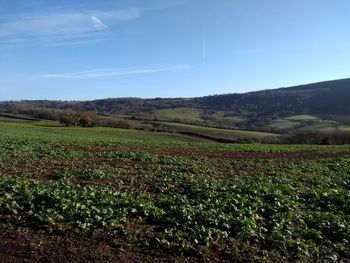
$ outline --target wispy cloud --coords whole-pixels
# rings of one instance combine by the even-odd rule
[[[187,70],[191,69],[191,65],[165,65],[153,67],[143,68],[112,68],[94,69],[90,70],[73,72],[59,73],[51,73],[43,74],[36,76],[30,78],[32,79],[87,79],[107,77],[118,76],[134,75],[143,74],[151,74],[163,72],[174,71],[180,71]]]
[[[127,8],[129,9],[105,11],[98,10],[85,12],[65,12],[39,13],[35,13],[15,15],[0,18],[0,44],[11,45],[15,45],[22,44],[26,42],[43,43],[51,42],[56,43],[63,39],[66,44],[71,40],[73,42],[86,41],[90,38],[94,40],[104,34],[108,34],[109,26],[119,22],[127,21],[139,18],[141,14],[139,9],[135,8]],[[42,42],[34,42],[39,39]]]
[[[109,39],[115,34],[113,26],[119,23],[130,21],[140,18],[142,12],[161,10],[171,8],[185,3],[189,0],[154,0],[147,2],[141,2],[139,7],[132,7],[121,9],[117,9],[113,8],[107,9],[107,5],[103,5],[103,9],[99,10],[77,11],[71,11],[74,5],[57,8],[55,11],[36,12],[11,14],[4,16],[0,16],[0,48],[45,45],[52,46],[75,45],[93,42],[98,42]],[[39,1],[36,3],[30,0],[30,6],[43,5],[46,1]],[[67,11],[61,11],[63,7]]]
[[[104,37],[98,37],[100,38],[92,39],[79,39],[73,40],[75,39],[70,39],[66,41],[63,40],[65,39],[61,39],[59,42],[51,43],[50,46],[57,47],[64,46],[68,46],[81,45],[86,44],[97,43],[105,41],[109,39],[108,37],[102,38]]]

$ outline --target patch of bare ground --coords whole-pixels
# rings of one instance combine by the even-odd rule
[[[145,244],[146,238],[152,238],[154,231],[154,227],[138,220],[128,222],[125,229],[131,233],[125,234],[119,230],[109,232],[101,230],[97,230],[93,233],[84,233],[66,230],[47,232],[27,227],[23,227],[5,224],[0,221],[0,261],[13,263],[22,262],[230,262],[230,260],[224,258],[224,255],[217,253],[200,253],[193,253],[193,255],[177,255],[173,253],[168,253],[158,248]]]
[[[149,162],[138,160],[122,160],[110,158],[101,158],[103,157],[89,158],[84,156],[72,159],[51,159],[47,157],[40,160],[32,160],[12,157],[4,161],[5,164],[8,163],[9,165],[3,165],[0,169],[1,173],[8,176],[25,175],[32,179],[41,180],[56,180],[61,178],[61,173],[68,170],[73,169],[82,165],[108,165],[114,168],[123,168],[131,171],[124,175],[127,177],[136,174],[141,170],[145,169],[149,166]],[[101,180],[95,179],[101,183],[105,183],[114,179],[113,175],[112,177]]]
[[[73,144],[71,145],[67,144],[62,146],[67,150],[71,150],[79,152],[90,152],[95,153],[117,151],[132,151],[142,149],[146,150],[152,147],[142,146],[130,144],[112,145],[114,144],[102,146],[90,145],[77,145]]]
[[[346,151],[334,152],[320,152],[310,151],[288,152],[247,152],[237,151],[233,152],[217,150],[212,150],[196,148],[165,148],[163,149],[157,149],[152,153],[163,155],[168,155],[172,156],[177,155],[191,155],[196,154],[205,156],[209,158],[232,159],[279,159],[302,160],[309,160],[327,158],[336,158],[341,157],[350,156],[350,152]]]
[[[204,148],[180,147],[163,147],[159,148],[143,146],[144,147],[137,147],[130,144],[125,145],[109,146],[91,146],[69,145],[65,145],[66,148],[77,151],[102,152],[107,152],[116,150],[121,151],[129,151],[138,150],[138,151],[150,153],[158,155],[166,155],[170,156],[179,155],[202,155],[211,158],[240,159],[275,159],[279,158],[297,160],[309,160],[327,158],[335,158],[347,156],[350,156],[350,151],[328,152],[310,151],[276,152],[254,152],[232,151],[212,150]]]
[[[21,175],[25,175],[31,178],[41,180],[52,180],[56,178],[57,173],[63,170],[67,165],[60,160],[48,159],[44,159],[37,161],[33,161],[29,159],[24,159],[11,157],[4,162],[11,165],[4,165],[0,170],[0,172],[9,176]]]
[[[159,148],[143,146],[144,147],[135,147],[132,145],[119,145],[114,147],[112,146],[101,146],[97,147],[93,146],[78,146],[66,145],[67,149],[72,149],[78,151],[103,152],[107,152],[115,150],[123,151],[127,151],[138,150],[144,152],[160,155],[166,155],[170,156],[179,155],[202,155],[211,158],[241,159],[277,159],[279,158],[297,160],[309,160],[327,158],[335,158],[347,156],[350,156],[350,151],[329,152],[307,151],[285,152],[252,152],[234,151],[234,152],[218,150],[213,150],[202,148],[180,147],[163,147]]]

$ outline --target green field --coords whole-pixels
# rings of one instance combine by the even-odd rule
[[[269,126],[270,127],[274,129],[283,130],[287,130],[292,129],[300,125],[300,123],[295,121],[290,120],[281,118],[278,119],[274,120],[273,120]]]
[[[7,122],[32,122],[28,120],[22,120],[6,117],[0,116],[0,121]]]
[[[299,132],[331,132],[336,130],[336,122],[328,120],[322,120],[316,117],[309,115],[294,115],[288,117],[275,119],[270,123],[269,127],[275,130],[286,131],[291,130]]]
[[[8,131],[19,136],[23,135],[36,136],[54,136],[58,138],[74,138],[82,141],[86,140],[89,141],[93,139],[96,140],[100,139],[106,141],[111,140],[109,141],[115,142],[120,140],[145,141],[155,141],[160,143],[172,141],[187,142],[197,141],[199,142],[208,140],[174,133],[156,132],[140,131],[128,129],[122,129],[102,127],[86,128],[77,127],[73,128],[64,126],[54,121],[40,121],[36,122],[32,122],[27,124],[11,122],[12,123],[0,122],[0,128],[3,134]]]
[[[341,131],[350,132],[350,126],[343,126],[339,127],[339,130]]]
[[[248,140],[246,139],[259,140],[277,136],[277,134],[269,133],[265,132],[261,132],[242,130],[235,130],[218,128],[199,126],[186,124],[167,122],[151,122],[154,124],[158,124],[174,130],[174,131],[195,133],[195,134],[208,136],[214,138],[224,139],[231,140]]]
[[[350,146],[231,144],[216,143],[177,134],[104,128],[66,128],[55,122],[18,123],[0,122],[0,257],[6,262],[241,262],[327,262],[331,261],[348,262],[350,258]]]
[[[312,121],[319,120],[318,118],[310,115],[295,115],[287,117],[284,119],[295,121]]]

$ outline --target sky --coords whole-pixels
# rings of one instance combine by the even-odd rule
[[[48,99],[63,100],[87,100],[120,97],[191,97],[227,93],[240,93],[350,77],[350,0],[157,0],[60,0],[0,0],[0,100]]]

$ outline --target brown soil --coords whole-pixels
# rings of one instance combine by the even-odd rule
[[[234,151],[234,152],[218,150],[213,150],[201,148],[184,148],[180,147],[166,148],[159,148],[149,147],[145,146],[136,148],[131,145],[119,145],[115,147],[107,146],[93,147],[95,146],[68,146],[67,144],[66,148],[78,151],[103,152],[107,152],[115,150],[124,151],[129,151],[134,150],[160,155],[166,155],[170,156],[179,155],[196,155],[200,154],[210,158],[240,159],[278,159],[307,160],[327,158],[335,158],[347,156],[350,156],[350,152],[346,151],[334,152],[329,153],[329,152],[304,151],[294,152],[244,152]]]
[[[200,254],[183,256],[164,252],[156,248],[142,244],[142,237],[149,235],[152,229],[148,229],[146,225],[140,225],[140,222],[131,222],[130,225],[134,231],[130,238],[117,232],[109,232],[81,233],[70,231],[55,231],[50,233],[25,227],[14,227],[0,222],[0,262],[9,262],[13,263],[22,262],[121,262],[230,262],[222,257],[224,255],[202,255]]]
[[[190,155],[199,154],[211,158],[236,159],[280,159],[303,160],[307,160],[327,158],[335,158],[347,156],[350,156],[350,152],[335,152],[331,153],[323,152],[305,151],[301,152],[238,152],[240,151],[234,152],[215,150],[202,149],[196,148],[187,148],[183,149],[179,148],[169,148],[165,149],[159,149],[154,153],[174,156],[175,155]]]

